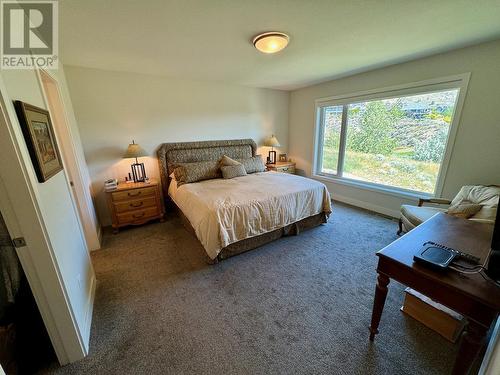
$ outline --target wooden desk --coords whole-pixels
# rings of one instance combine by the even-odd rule
[[[453,374],[467,374],[474,360],[484,343],[487,331],[500,312],[500,288],[478,274],[463,274],[452,270],[436,271],[413,261],[413,255],[428,240],[480,257],[483,262],[490,250],[493,226],[453,217],[439,212],[430,219],[375,254],[379,257],[377,269],[378,275],[370,331],[370,340],[374,340],[377,333],[386,298],[389,282],[391,278],[420,292],[434,300],[464,315],[468,320],[468,324],[462,336],[459,350],[453,369]]]

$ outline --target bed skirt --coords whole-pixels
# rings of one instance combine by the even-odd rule
[[[327,222],[328,217],[326,213],[322,212],[321,213],[308,217],[278,229],[233,243],[222,249],[216,258],[212,259],[205,253],[208,264],[215,264],[219,261],[242,253],[256,248],[278,239],[284,236],[297,235],[302,231],[318,226]],[[184,226],[188,231],[196,237],[195,231],[187,218],[179,208],[174,204]]]

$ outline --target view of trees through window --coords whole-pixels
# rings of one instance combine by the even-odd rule
[[[449,131],[454,112],[459,89],[394,98],[323,107],[323,146],[320,172],[374,183],[421,192],[434,193],[440,166],[444,155]],[[346,125],[345,138],[345,153],[341,155],[341,138],[342,122]]]

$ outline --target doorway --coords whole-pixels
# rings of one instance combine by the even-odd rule
[[[101,228],[95,212],[92,195],[90,181],[83,156],[83,151],[78,152],[77,147],[77,143],[73,141],[75,137],[79,137],[77,129],[72,129],[66,112],[62,94],[57,79],[48,72],[44,70],[39,70],[39,78],[47,105],[53,124],[63,161],[63,163],[73,200],[77,210],[81,226],[83,230],[87,247],[90,251],[100,249]]]
[[[17,254],[12,240],[0,210],[0,338],[0,363],[6,374],[32,374],[56,360],[55,353],[45,326]]]

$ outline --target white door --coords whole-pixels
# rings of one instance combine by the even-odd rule
[[[41,185],[38,181],[12,104],[13,99],[19,99],[40,107],[44,105],[42,96],[35,72],[31,71],[0,72],[0,160],[5,161],[0,164],[0,206],[9,231],[12,236],[25,238],[26,246],[19,248],[17,252],[60,363],[65,364],[82,358],[88,353],[90,326],[95,286],[95,276],[63,170]]]
[[[68,112],[65,107],[72,104],[63,102],[63,93],[55,75],[43,70],[38,70],[40,83],[43,89],[44,98],[47,105],[58,141],[65,170],[84,234],[88,249],[91,250],[96,250],[100,248],[100,225],[97,218],[92,199],[90,177],[87,170],[83,154],[83,150],[78,149],[77,145],[74,140],[79,144],[79,136],[72,133],[78,133],[77,129],[71,129],[70,122],[68,118]]]

